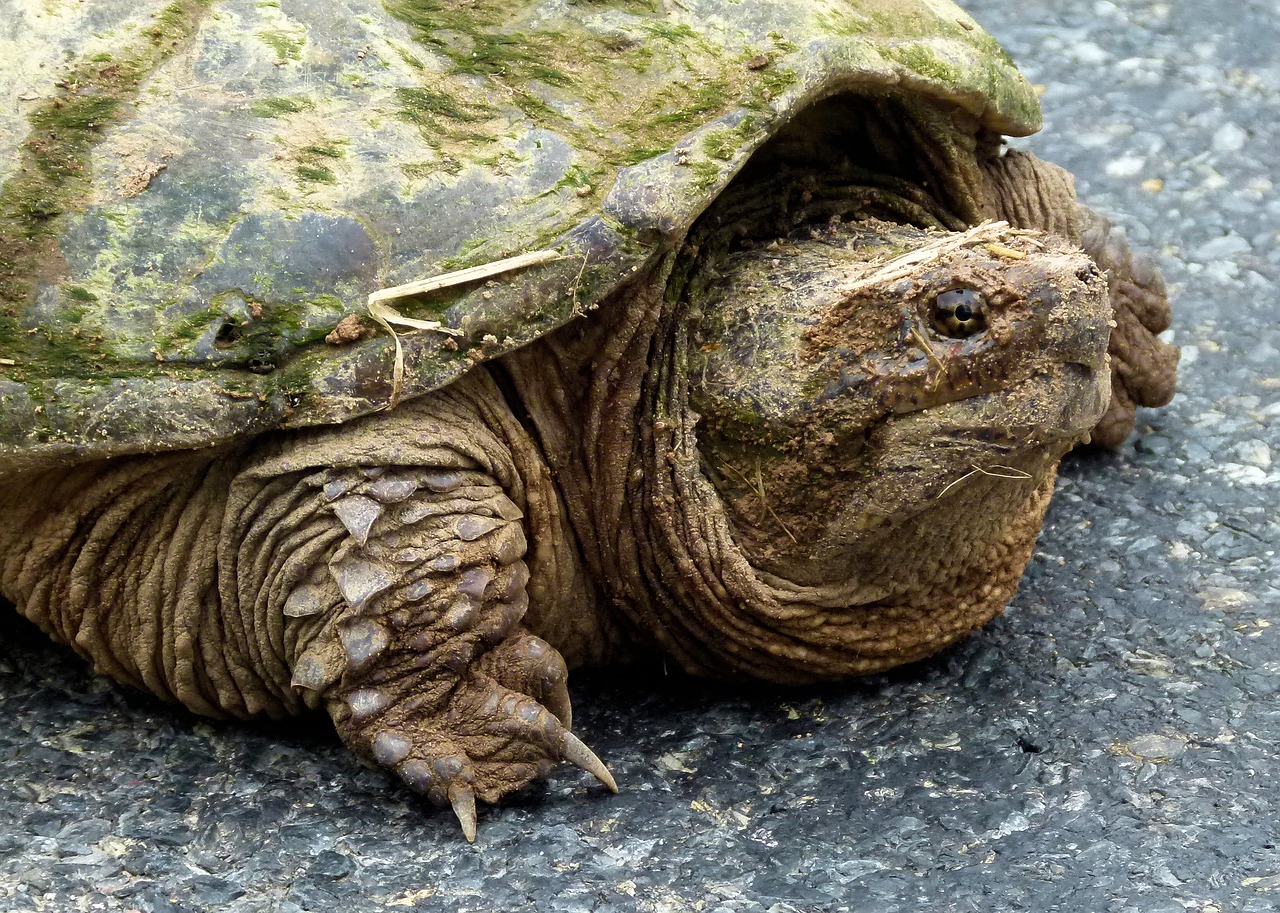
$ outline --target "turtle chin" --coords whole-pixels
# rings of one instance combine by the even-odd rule
[[[800,511],[780,502],[765,512],[775,528],[772,536],[759,535],[766,526],[732,502],[725,502],[736,544],[778,603],[791,606],[808,620],[805,639],[824,653],[822,678],[870,673],[924,658],[960,640],[1001,612],[1013,595],[1032,552],[1052,494],[1059,460],[1094,425],[1108,401],[1108,372],[1082,366],[1065,365],[1014,390],[980,395],[888,419],[869,436],[853,469],[816,489]]]

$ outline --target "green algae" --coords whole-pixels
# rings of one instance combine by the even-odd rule
[[[263,118],[275,118],[303,112],[314,108],[315,104],[312,100],[301,97],[277,96],[256,100],[249,109],[249,113],[253,116]]]
[[[469,148],[507,125],[489,123],[497,112],[468,101],[478,95],[505,96],[536,125],[568,136],[587,159],[582,165],[592,174],[633,164],[671,149],[680,135],[743,104],[758,105],[782,91],[795,75],[748,69],[738,55],[713,44],[688,24],[657,19],[659,5],[647,3],[622,4],[637,20],[626,32],[599,34],[585,28],[531,28],[509,4],[483,0],[464,5],[428,0],[394,0],[386,5],[391,13],[412,27],[417,42],[449,62],[452,82],[429,89],[400,90],[401,118],[430,130],[436,146],[451,140],[458,147],[454,158],[466,157]],[[559,89],[569,89],[590,114],[585,118],[564,112],[548,100]],[[620,68],[642,74],[654,69],[671,74],[671,79],[617,80]],[[463,135],[455,128],[458,122],[481,125]],[[476,79],[491,84],[478,92]]]
[[[395,117],[418,128],[429,145],[437,149],[443,137],[454,139],[474,135],[474,130],[461,131],[457,125],[480,123],[496,113],[494,108],[480,101],[469,100],[458,94],[453,95],[431,89],[418,87],[399,87],[395,93],[398,106]]]
[[[304,146],[300,149],[300,154],[310,156],[325,158],[340,159],[345,156],[345,151],[340,144],[312,144]]]
[[[959,69],[945,60],[930,47],[917,43],[890,47],[887,52],[889,57],[918,74],[945,84],[955,85],[960,83],[963,75]]]
[[[24,374],[43,362],[42,373],[59,374],[64,364],[85,356],[84,346],[74,336],[69,344],[54,344],[59,334],[40,327],[33,333],[21,332],[19,319],[34,297],[38,280],[56,273],[60,259],[56,247],[59,216],[79,209],[92,194],[88,157],[103,137],[103,129],[116,120],[148,76],[192,36],[212,0],[179,0],[163,8],[139,33],[137,38],[106,59],[101,54],[68,63],[57,95],[36,107],[29,116],[31,131],[20,147],[18,166],[0,190],[0,315],[0,353],[20,363],[9,375]]]
[[[268,30],[257,33],[257,38],[272,49],[280,60],[301,60],[302,50],[305,44],[305,38],[297,34],[281,30]]]
[[[323,166],[303,164],[295,167],[295,173],[303,182],[332,184],[337,182],[337,175],[330,169]]]

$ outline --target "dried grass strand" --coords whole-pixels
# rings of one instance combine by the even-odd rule
[[[428,330],[452,336],[463,335],[462,331],[446,326],[439,321],[414,318],[403,315],[387,302],[482,280],[506,273],[559,260],[564,256],[556,250],[541,250],[503,259],[413,282],[375,291],[368,296],[367,309],[370,316],[391,335],[395,348],[392,395],[387,408],[393,408],[398,404],[404,383],[404,354],[400,336],[393,326],[406,327],[413,330]]]

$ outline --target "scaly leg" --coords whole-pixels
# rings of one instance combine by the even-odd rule
[[[565,663],[556,650],[519,625],[528,606],[526,548],[520,510],[492,478],[479,471],[375,468],[331,470],[310,478],[347,534],[322,568],[316,568],[288,597],[283,611],[301,627],[292,683],[324,701],[344,742],[359,755],[395,772],[404,782],[439,805],[451,804],[469,841],[476,837],[475,799],[490,802],[544,774],[562,759],[579,765],[615,792],[617,787],[603,763],[572,733]]]

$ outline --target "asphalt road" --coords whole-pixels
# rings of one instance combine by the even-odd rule
[[[1008,614],[947,655],[890,675],[837,688],[747,693],[655,674],[580,675],[573,684],[577,727],[615,772],[623,793],[613,798],[571,769],[481,815],[479,842],[468,848],[453,821],[354,761],[326,732],[211,724],[95,679],[73,658],[7,614],[0,622],[0,910],[162,911],[677,911],[771,913],[1021,910],[1156,913],[1268,911],[1280,908],[1280,700],[1277,486],[1280,482],[1280,53],[1280,20],[1271,1],[973,0],[968,6],[1045,90],[1046,132],[1023,144],[1075,171],[1082,196],[1127,225],[1134,242],[1158,254],[1177,303],[1174,340],[1183,347],[1182,392],[1171,408],[1142,416],[1142,436],[1117,452],[1071,456],[1032,565]]]

